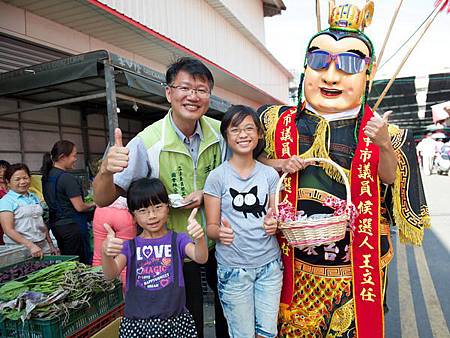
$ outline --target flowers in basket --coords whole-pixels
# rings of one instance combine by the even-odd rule
[[[297,211],[292,205],[292,204],[287,202],[283,202],[278,205],[278,215],[275,215],[275,219],[279,222],[283,223],[295,221],[305,219],[307,218],[307,215],[301,210]]]
[[[348,215],[349,219],[349,229],[353,232],[355,227],[354,224],[356,218],[358,214],[357,210],[353,203],[348,206],[347,205],[346,201],[335,197],[327,197],[323,203],[323,205],[334,209],[334,214],[315,214],[310,216],[306,215],[303,210],[297,210],[288,202],[283,202],[278,205],[278,215],[275,216],[276,220],[282,223],[305,220],[309,219],[314,220],[325,218],[332,216],[339,216],[344,214],[344,213]]]
[[[349,227],[352,232],[354,231],[355,227],[355,220],[358,215],[358,212],[354,204],[352,203],[348,206],[346,201],[335,197],[327,197],[323,203],[324,206],[332,207],[334,210],[333,216],[339,216],[345,214],[347,214],[349,218]]]

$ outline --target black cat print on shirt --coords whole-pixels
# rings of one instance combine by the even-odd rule
[[[260,202],[257,195],[257,186],[253,186],[248,192],[239,192],[231,187],[229,190],[231,195],[233,199],[232,201],[232,205],[235,210],[243,213],[246,219],[248,213],[253,214],[256,218],[260,218],[267,213],[265,208],[268,201],[268,194],[266,194],[265,200],[263,204],[259,204]]]

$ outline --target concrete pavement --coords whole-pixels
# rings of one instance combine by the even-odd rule
[[[431,337],[442,338],[450,337],[449,330],[450,314],[450,182],[450,176],[435,175],[422,176],[428,205],[430,211],[432,227],[425,232],[423,247],[406,246],[400,243],[396,234],[393,235],[394,249],[394,258],[389,267],[389,278],[387,296],[387,302],[390,309],[385,318],[385,330],[387,338],[395,338],[399,337],[410,338],[427,338]]]

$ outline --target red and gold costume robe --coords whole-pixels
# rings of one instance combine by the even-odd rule
[[[353,236],[349,230],[343,240],[328,245],[292,248],[280,234],[279,238],[285,269],[279,319],[279,337],[357,337],[357,331],[372,330],[374,324],[383,332],[383,301],[387,267],[394,253],[390,237],[390,226],[397,226],[401,242],[418,245],[422,243],[424,228],[431,226],[415,152],[415,146],[411,133],[389,125],[389,131],[398,162],[395,183],[389,186],[379,183],[376,168],[372,168],[373,178],[366,180],[375,188],[371,195],[372,202],[364,200],[363,192],[365,180],[362,169],[370,165],[364,163],[368,153],[376,153],[377,149],[361,132],[356,142],[354,134],[356,118],[327,121],[321,117],[306,110],[298,113],[296,107],[270,106],[260,109],[262,122],[265,128],[266,152],[269,158],[287,158],[296,154],[304,158],[319,157],[331,159],[344,169],[352,185],[352,200],[360,213]],[[290,175],[284,183],[294,193],[285,198],[293,198],[298,210],[303,210],[307,214],[330,213],[330,209],[321,204],[327,196],[335,196],[345,200],[346,189],[336,169],[328,165],[322,167],[310,166],[298,174]],[[363,307],[370,304],[377,297],[378,304],[373,316]],[[364,213],[373,213],[367,224]],[[372,287],[371,281],[378,279],[379,285]],[[376,255],[364,255],[363,248]],[[373,206],[370,210],[363,207],[368,203]],[[365,113],[370,117],[371,111],[367,107]],[[365,259],[372,256],[370,265]],[[365,242],[369,238],[375,242]],[[365,323],[372,326],[364,328]],[[358,295],[355,303],[354,294]]]

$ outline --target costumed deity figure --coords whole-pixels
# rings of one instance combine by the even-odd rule
[[[353,231],[348,230],[342,240],[327,245],[291,247],[281,233],[279,238],[285,268],[279,320],[279,336],[284,337],[384,337],[383,303],[387,276],[387,267],[393,256],[393,248],[390,236],[390,226],[397,225],[400,242],[421,245],[424,229],[431,225],[417,163],[413,138],[410,132],[387,123],[387,113],[382,117],[366,105],[369,80],[375,70],[373,44],[361,30],[370,23],[373,12],[373,2],[367,2],[362,10],[353,5],[336,6],[330,1],[330,27],[314,35],[309,42],[299,89],[299,102],[297,107],[267,106],[260,108],[261,118],[265,128],[266,148],[261,160],[281,171],[290,173],[285,180],[281,199],[309,215],[334,212],[322,203],[326,198],[332,196],[345,200],[346,188],[336,168],[326,163],[319,166],[305,166],[304,158],[318,157],[330,159],[343,168],[350,181],[351,199],[358,212]],[[302,88],[305,98],[302,102]]]

